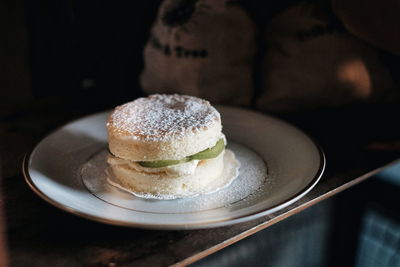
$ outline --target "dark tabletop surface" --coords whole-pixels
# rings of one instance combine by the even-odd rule
[[[0,257],[5,258],[14,266],[153,266],[184,265],[195,261],[292,215],[358,183],[393,163],[399,158],[400,144],[400,132],[397,128],[399,109],[396,105],[386,106],[369,106],[357,105],[337,110],[323,110],[316,112],[304,112],[280,117],[294,124],[314,138],[324,149],[327,159],[327,168],[319,184],[306,196],[288,207],[273,214],[254,220],[236,225],[204,230],[178,231],[160,231],[118,227],[98,223],[69,214],[48,204],[35,195],[26,184],[22,175],[21,168],[24,155],[32,149],[36,143],[51,131],[72,119],[78,118],[89,111],[71,110],[50,103],[31,107],[2,116],[0,123],[0,219],[0,246],[6,247]]]

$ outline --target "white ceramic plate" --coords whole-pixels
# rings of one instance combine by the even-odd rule
[[[81,167],[107,148],[107,135],[105,124],[108,112],[92,115],[70,123],[57,130],[41,141],[25,160],[23,168],[25,178],[30,187],[42,198],[57,207],[80,216],[102,222],[116,225],[158,229],[196,229],[223,226],[250,220],[272,213],[300,199],[316,185],[325,168],[325,157],[319,147],[305,134],[296,128],[273,117],[247,110],[229,107],[217,107],[222,117],[223,131],[227,137],[229,146],[237,155],[242,164],[239,176],[231,186],[220,192],[197,198],[168,200],[154,200],[142,199],[100,182],[96,184],[96,177],[82,179]],[[101,172],[105,165],[100,163],[92,167]],[[242,189],[240,199],[232,197]],[[260,179],[264,181],[253,188]]]

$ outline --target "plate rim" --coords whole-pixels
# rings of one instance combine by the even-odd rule
[[[290,126],[305,135],[312,143],[318,151],[320,163],[317,171],[309,183],[301,190],[295,194],[281,202],[270,207],[257,211],[249,213],[233,218],[228,218],[200,223],[192,223],[156,224],[129,222],[116,219],[109,219],[102,217],[88,214],[77,209],[61,203],[49,197],[37,187],[29,173],[29,164],[32,154],[41,143],[50,136],[66,126],[87,118],[109,112],[112,110],[106,110],[87,115],[70,121],[58,127],[42,138],[34,147],[31,151],[25,154],[22,164],[22,171],[25,181],[34,193],[48,203],[61,210],[82,218],[98,222],[116,226],[147,229],[166,230],[188,230],[212,228],[231,225],[256,219],[273,213],[294,203],[303,197],[314,188],[321,178],[326,168],[326,157],[322,148],[314,138],[294,125],[272,115],[248,109],[221,105],[216,105],[217,109],[220,107],[252,113],[256,113],[257,115],[266,116]]]

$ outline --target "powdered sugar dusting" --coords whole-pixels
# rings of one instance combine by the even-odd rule
[[[118,188],[136,196],[147,199],[151,199],[168,200],[184,198],[195,197],[201,195],[211,194],[229,186],[239,174],[240,163],[235,157],[234,153],[228,149],[224,153],[223,163],[224,161],[224,168],[219,178],[214,180],[204,188],[199,188],[195,191],[184,191],[179,194],[170,195],[168,194],[154,194],[138,192],[132,191],[122,185],[120,185],[118,181],[111,172],[107,171],[108,176],[107,181],[112,185],[118,187]]]
[[[264,161],[255,153],[246,147],[230,142],[228,146],[235,154],[241,166],[239,171],[239,175],[230,185],[215,192],[194,197],[166,200],[147,199],[142,197],[137,197],[113,186],[107,181],[110,177],[106,170],[108,166],[106,160],[108,152],[105,150],[97,154],[84,165],[81,170],[82,179],[88,190],[101,199],[107,202],[126,209],[130,209],[140,211],[162,213],[184,213],[215,209],[228,206],[233,204],[237,205],[245,201],[252,196],[256,197],[257,193],[268,192],[271,185],[272,176],[267,176],[267,169]]]
[[[186,135],[195,133],[206,128],[213,123],[221,121],[219,112],[211,106],[209,102],[195,97],[190,96],[173,94],[174,95],[156,94],[146,97],[137,99],[133,101],[117,107],[111,115],[107,124],[108,128],[121,133],[130,135],[134,138],[141,139],[159,141],[182,137]]]

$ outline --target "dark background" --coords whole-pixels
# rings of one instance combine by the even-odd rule
[[[2,0],[0,4],[0,28],[3,36],[0,43],[0,91],[0,114],[6,114],[32,104],[37,105],[56,102],[69,108],[81,110],[86,113],[113,107],[142,95],[138,79],[143,67],[143,49],[148,37],[151,25],[155,19],[160,0],[114,2],[116,1],[31,0]],[[268,18],[296,1],[292,0],[264,1],[261,9],[259,1],[244,1],[240,2],[255,21]]]
[[[7,1],[3,2],[1,10],[7,18],[3,25],[4,29],[8,36],[2,43],[4,61],[8,62],[6,72],[13,72],[13,76],[3,75],[8,84],[1,84],[2,95],[9,94],[12,101],[21,103],[25,100],[40,100],[58,97],[73,108],[82,108],[93,111],[99,109],[113,106],[118,103],[141,95],[137,78],[142,68],[142,50],[147,38],[150,27],[155,17],[159,1],[127,1],[123,3],[108,1]]]
[[[113,105],[119,102],[137,97],[141,94],[137,78],[142,68],[142,50],[147,38],[150,27],[156,15],[157,8],[160,1],[126,1],[122,2],[106,1],[27,1],[26,10],[27,14],[29,38],[31,42],[30,48],[33,92],[35,96],[62,95],[70,97],[75,104],[80,105],[87,103],[91,108],[96,107]]]

